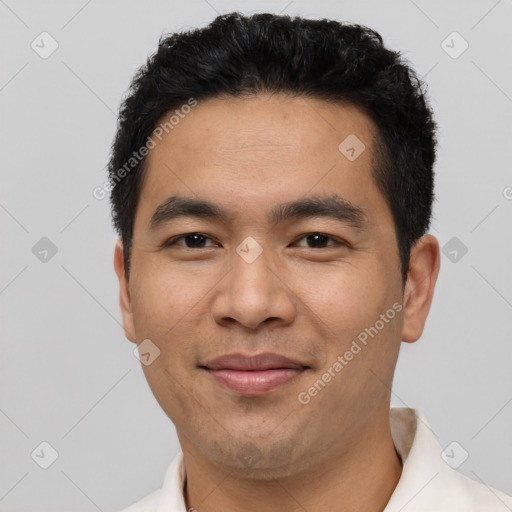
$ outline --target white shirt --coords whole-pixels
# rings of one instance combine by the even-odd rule
[[[391,408],[390,415],[392,436],[395,447],[402,460],[403,467],[399,482],[386,507],[383,512],[512,512],[512,498],[499,491],[468,478],[450,467],[441,456],[441,448],[422,413],[414,409],[402,408]],[[183,490],[186,477],[181,450],[175,457],[167,470],[162,487],[121,512],[187,512],[183,494]],[[447,450],[448,457],[455,456],[453,451]]]

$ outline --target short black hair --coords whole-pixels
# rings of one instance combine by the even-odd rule
[[[436,125],[426,98],[426,87],[399,52],[386,49],[379,33],[365,26],[324,19],[316,20],[265,13],[245,16],[236,12],[219,16],[206,27],[160,37],[158,49],[136,73],[120,109],[117,132],[112,147],[108,166],[113,224],[123,241],[126,272],[129,273],[134,220],[144,176],[145,152],[140,149],[146,147],[151,135],[164,115],[193,101],[202,101],[223,95],[240,96],[267,93],[283,93],[354,105],[372,119],[378,131],[373,157],[373,176],[392,212],[398,244],[403,286],[407,278],[411,247],[429,228],[434,196],[434,179],[433,166],[435,159]]]

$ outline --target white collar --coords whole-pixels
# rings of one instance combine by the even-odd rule
[[[402,475],[388,504],[383,512],[483,512],[508,512],[512,510],[512,498],[496,490],[467,478],[450,467],[441,457],[441,447],[422,413],[414,409],[400,408],[391,408],[390,413],[390,422],[393,441],[396,449],[402,460],[403,466]],[[149,511],[154,512],[187,512],[183,494],[183,488],[186,477],[181,450],[175,457],[169,467],[164,478],[163,487],[147,496],[137,504],[140,508],[131,507],[124,512]]]

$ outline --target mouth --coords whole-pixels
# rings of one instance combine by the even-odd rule
[[[211,361],[199,367],[210,374],[215,382],[241,395],[250,396],[260,395],[271,391],[297,378],[311,367],[281,355],[270,353],[265,353],[249,356],[238,353],[225,355]]]

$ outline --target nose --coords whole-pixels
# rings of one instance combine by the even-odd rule
[[[247,329],[256,330],[264,325],[268,327],[270,323],[282,326],[292,323],[296,313],[296,301],[293,291],[284,274],[279,272],[278,267],[271,265],[269,250],[265,249],[254,261],[246,260],[237,253],[233,254],[233,261],[231,269],[220,282],[211,304],[211,312],[214,319],[220,325],[227,326],[236,323]]]

